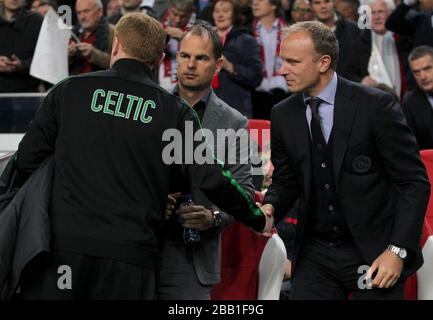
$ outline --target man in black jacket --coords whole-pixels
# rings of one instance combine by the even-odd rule
[[[420,149],[433,149],[433,48],[429,46],[419,46],[413,50],[409,56],[409,63],[419,88],[417,88],[406,95],[403,104],[403,110],[407,118],[408,123],[415,135]]]
[[[14,0],[4,0],[3,7],[0,11],[0,93],[5,92],[37,92],[39,81],[29,75],[30,67],[37,41],[40,28],[42,24],[42,18],[37,14],[24,9],[24,0],[12,1]]]
[[[161,155],[169,143],[162,140],[168,130],[178,132],[184,137],[189,121],[195,120],[189,107],[178,98],[166,92],[151,80],[151,69],[156,67],[163,57],[165,34],[157,20],[139,13],[124,15],[117,25],[111,60],[112,69],[67,79],[53,88],[46,98],[34,122],[20,144],[17,157],[17,168],[23,174],[33,173],[47,156],[54,154],[55,168],[51,199],[50,218],[52,233],[51,254],[31,267],[21,286],[21,298],[64,299],[152,299],[155,295],[155,274],[159,261],[166,197],[169,191],[170,162]],[[230,176],[213,164],[198,166],[193,163],[185,166],[192,186],[203,191],[210,199],[248,225],[259,231],[263,229],[270,230],[273,219],[266,218],[254,207],[249,194],[244,194],[231,186],[235,182],[222,176]],[[185,152],[175,149],[175,153],[185,159]]]
[[[334,0],[311,0],[311,9],[317,20],[321,22],[334,32],[337,38],[338,42],[340,58],[338,62],[336,71],[343,77],[347,76],[350,60],[353,50],[354,45],[359,35],[359,30],[356,24],[338,16],[334,9]]]
[[[415,0],[403,0],[389,17],[386,22],[386,28],[399,34],[411,37],[413,40],[413,46],[414,48],[421,45],[426,45],[433,46],[433,0],[428,0],[422,1],[424,6],[425,12],[411,12],[411,6],[418,2]]]
[[[300,198],[297,228],[294,241],[292,299],[346,299],[351,292],[354,299],[403,299],[404,279],[419,268],[423,262],[419,244],[430,188],[425,169],[420,159],[415,139],[406,122],[400,107],[389,94],[345,80],[335,73],[338,56],[337,40],[332,32],[318,22],[305,22],[291,26],[281,48],[281,55],[285,61],[280,71],[285,77],[290,91],[297,93],[275,106],[272,112],[271,145],[274,168],[272,183],[267,192],[262,209],[267,214],[273,213],[279,217],[283,216],[293,205],[296,199]]]

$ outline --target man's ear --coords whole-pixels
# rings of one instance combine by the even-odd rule
[[[320,67],[319,71],[323,73],[327,72],[331,65],[331,57],[328,55],[323,55],[320,59]]]
[[[114,36],[112,46],[111,56],[110,61],[110,69],[114,63],[117,59],[118,54],[120,49],[120,43],[117,36]]]
[[[223,59],[221,56],[220,58],[216,60],[216,69],[215,74],[216,74],[220,72],[222,68]]]

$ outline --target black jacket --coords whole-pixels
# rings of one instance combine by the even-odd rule
[[[420,149],[433,149],[433,112],[432,107],[425,93],[418,88],[406,95],[403,101],[403,110],[406,116],[408,123],[415,135]]]
[[[227,71],[223,70],[219,73],[219,88],[214,90],[219,98],[248,118],[252,118],[252,111],[251,90],[260,85],[262,78],[262,65],[260,57],[260,49],[255,39],[248,33],[246,29],[240,29],[233,27],[227,36],[223,50],[223,55],[233,64],[234,70],[233,74],[229,74]]]
[[[422,45],[433,46],[433,33],[432,16],[433,12],[427,13],[418,13],[410,12],[410,7],[401,2],[390,15],[387,20],[385,25],[387,29],[402,35],[413,37],[413,46],[416,47]]]
[[[0,72],[0,93],[9,92],[36,92],[38,88],[39,80],[34,78],[29,75],[30,68],[39,33],[42,23],[42,17],[35,13],[23,10],[12,22],[6,21],[0,14],[0,56],[6,56],[10,58],[14,55],[21,59],[24,66],[24,70],[16,73],[6,73]]]
[[[171,134],[185,136],[186,121],[191,120],[194,127],[194,119],[189,107],[178,98],[166,92],[151,80],[151,70],[138,60],[122,59],[114,64],[113,69],[69,78],[54,87],[43,102],[41,109],[19,146],[17,154],[17,166],[21,173],[30,173],[37,169],[43,160],[54,153],[56,165],[53,184],[51,205],[52,245],[54,249],[101,257],[107,257],[151,268],[156,268],[167,196],[169,189],[170,165],[162,159],[163,153],[170,154],[170,143],[179,147],[176,140],[170,139]],[[190,174],[192,186],[200,189],[223,210],[229,209],[230,213],[259,230],[264,227],[264,218],[251,215],[246,202],[215,165],[186,165],[186,171]],[[174,152],[185,159],[185,152],[192,152],[186,147]]]
[[[400,107],[389,94],[351,82],[339,77],[335,100],[333,129],[333,163],[336,191],[341,209],[353,238],[362,256],[369,265],[391,244],[406,248],[408,252],[403,278],[418,269],[422,264],[422,256],[419,243],[430,191],[430,186],[424,166],[421,162],[415,138],[408,126]],[[310,136],[302,94],[296,94],[273,107],[272,113],[271,145],[274,168],[272,183],[267,192],[264,203],[274,204],[276,214],[281,217],[292,207],[296,199],[300,198],[297,228],[295,238],[294,251],[295,269],[297,257],[304,241],[311,199],[312,171],[310,145]]]
[[[51,156],[41,166],[19,190],[18,192],[11,190],[5,193],[3,193],[15,184],[12,179],[15,174],[14,159],[10,161],[9,166],[2,175],[2,187],[9,187],[2,190],[1,203],[7,206],[0,211],[0,291],[2,300],[11,298],[17,288],[18,282],[25,266],[34,258],[42,253],[50,251],[50,227],[48,209],[49,209],[52,178],[54,171],[54,161]]]
[[[369,75],[368,70],[368,66],[370,59],[372,47],[372,39],[371,30],[363,30],[355,44],[354,49],[354,53],[351,57],[348,69],[347,78],[353,81],[361,82],[363,78]],[[406,81],[406,77],[409,67],[407,62],[407,58],[411,48],[411,42],[408,37],[400,36],[394,34],[395,43],[399,57],[400,67],[400,72],[402,87],[402,93],[405,93]]]
[[[349,66],[355,44],[357,39],[359,35],[359,29],[355,23],[346,20],[341,18],[336,22],[336,29],[334,33],[338,41],[339,49],[339,57],[336,71],[340,76],[347,77],[348,71]]]

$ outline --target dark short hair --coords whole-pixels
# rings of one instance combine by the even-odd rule
[[[233,26],[238,27],[243,25],[245,18],[242,14],[240,5],[238,1],[236,0],[214,0],[212,3],[211,8],[212,20],[213,24],[215,24],[213,20],[213,14],[215,7],[218,2],[227,2],[232,4],[233,10]]]
[[[217,33],[214,29],[213,27],[206,23],[201,23],[190,26],[186,31],[185,31],[179,41],[179,44],[183,41],[185,37],[189,34],[200,36],[204,36],[208,37],[211,41],[213,46],[213,52],[215,59],[219,59],[222,55],[223,47],[220,39]]]
[[[331,57],[331,61],[330,68],[336,70],[338,62],[339,54],[339,50],[338,41],[333,31],[328,28],[327,26],[320,22],[316,21],[305,21],[296,23],[285,29],[286,36],[292,33],[301,32],[307,33],[311,37],[314,47],[315,51],[320,55],[328,55]]]
[[[423,46],[419,46],[412,50],[409,55],[408,58],[409,63],[411,61],[416,60],[423,57],[427,55],[431,57],[433,60],[433,47],[424,45]]]

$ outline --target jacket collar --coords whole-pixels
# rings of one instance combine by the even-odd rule
[[[134,59],[129,59],[125,58],[117,60],[113,65],[112,69],[119,73],[122,77],[132,77],[130,76],[137,77],[142,79],[146,78],[149,79],[153,79],[152,70],[144,63],[138,60]]]

